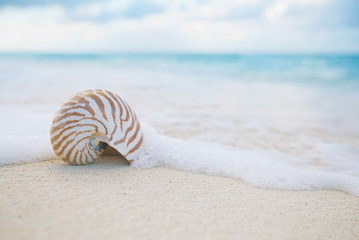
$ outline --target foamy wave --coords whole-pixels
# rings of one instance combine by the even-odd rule
[[[287,155],[279,155],[270,151],[258,150],[235,149],[212,143],[199,142],[190,139],[186,140],[167,137],[159,134],[147,123],[142,123],[144,134],[144,142],[139,159],[133,162],[131,166],[139,168],[145,168],[161,166],[187,171],[198,172],[214,175],[219,175],[242,179],[246,182],[255,186],[276,189],[298,190],[311,189],[330,189],[341,190],[359,196],[359,177],[337,172],[331,172],[323,170],[307,169],[296,167],[290,164]],[[24,116],[32,112],[36,112],[34,108],[27,108],[28,112],[22,113],[23,125],[19,120],[13,122],[13,126],[9,126],[8,133],[13,132],[12,136],[2,134],[0,141],[0,166],[6,164],[39,161],[56,157],[52,150],[48,135],[32,136],[34,135],[25,136],[20,134],[26,132],[44,132],[48,131],[49,119],[44,118],[41,114],[43,121],[35,123],[28,122],[25,124]],[[39,113],[33,113],[32,118],[39,119]]]
[[[29,162],[44,160],[56,156],[53,152],[49,139],[49,130],[53,113],[56,108],[52,106],[22,105],[0,105],[0,166],[5,164]]]
[[[243,179],[247,183],[260,187],[264,187],[273,189],[290,190],[327,189],[340,190],[355,195],[359,195],[359,177],[344,174],[312,169],[304,169],[296,167],[282,161],[270,152],[257,152],[246,150],[233,150],[225,149],[209,144],[194,143],[190,141],[186,141],[174,139],[157,134],[152,128],[145,124],[142,124],[144,128],[144,145],[139,159],[134,162],[132,166],[140,168],[146,168],[158,166],[165,166],[181,170],[206,173],[213,175],[219,175]]]
[[[40,161],[48,159],[55,157],[49,140],[49,136],[45,135],[46,136],[14,136],[2,137],[0,140],[0,154],[1,152],[0,166],[5,164],[18,163],[22,163]]]

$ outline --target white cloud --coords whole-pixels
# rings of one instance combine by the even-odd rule
[[[92,2],[94,3],[83,4],[75,7],[73,11],[74,14],[79,16],[92,17],[96,17],[103,13],[103,9],[104,11],[103,5],[97,2]]]
[[[75,6],[72,12],[74,14],[77,16],[82,17],[97,17],[104,14],[109,14],[118,13],[123,11],[130,6],[130,1],[126,1],[106,0],[108,1],[95,2],[91,2]]]
[[[288,1],[284,0],[280,0],[269,6],[265,11],[265,15],[269,20],[273,21],[277,21],[281,19],[288,9],[289,5]]]
[[[242,1],[228,0],[225,5],[223,1],[215,0],[210,2],[153,0],[148,3],[161,5],[161,11],[154,11],[135,17],[124,17],[132,7],[128,2],[110,0],[102,2],[93,2],[76,6],[72,8],[61,6],[51,6],[20,8],[12,7],[0,8],[0,51],[77,51],[111,51],[134,52],[270,52],[317,51],[359,51],[359,34],[357,28],[323,28],[315,26],[313,16],[304,14],[306,9],[312,9],[315,5],[319,10],[328,3],[323,0],[302,0],[261,2],[257,1]],[[292,14],[295,9],[300,9],[300,14]],[[112,16],[105,20],[98,19],[105,16]]]

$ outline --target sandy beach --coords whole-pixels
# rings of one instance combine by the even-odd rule
[[[164,168],[138,169],[130,167],[125,161],[121,161],[116,157],[106,156],[101,161],[85,166],[70,166],[60,160],[54,159],[20,165],[7,165],[0,168],[0,231],[1,239],[176,239],[359,239],[359,198],[339,191],[279,191],[252,187],[238,179],[190,173]]]

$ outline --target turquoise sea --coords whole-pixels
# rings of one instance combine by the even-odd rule
[[[332,85],[338,83],[348,82],[356,84],[359,82],[359,55],[323,55],[308,54],[304,55],[276,54],[254,54],[250,55],[232,54],[55,54],[7,53],[0,53],[0,59],[2,63],[15,61],[24,62],[41,62],[48,61],[49,63],[82,62],[86,62],[89,64],[118,64],[118,67],[147,67],[175,72],[195,74],[202,76],[213,76],[239,81],[277,81]]]
[[[183,170],[235,177],[254,185],[279,189],[338,189],[359,195],[359,55],[314,55],[254,54],[250,55],[236,54],[59,54],[1,53],[0,58],[0,157],[1,164],[43,160],[54,156],[49,141],[49,130],[53,115],[62,102],[77,92],[91,88],[107,89],[119,94],[134,108],[145,130],[146,144],[142,157],[133,166],[140,167],[165,166]]]

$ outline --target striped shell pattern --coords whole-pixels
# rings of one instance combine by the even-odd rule
[[[108,145],[123,155],[128,161],[132,162],[136,157],[142,144],[143,136],[140,124],[133,110],[127,103],[114,93],[106,90],[87,90],[77,94],[65,102],[58,111],[53,119],[50,134],[53,149],[58,156],[69,163],[77,165],[91,163],[100,156]]]

